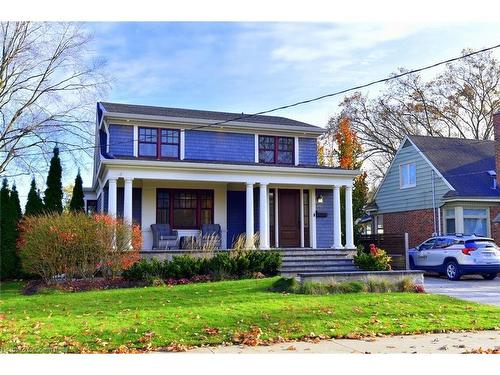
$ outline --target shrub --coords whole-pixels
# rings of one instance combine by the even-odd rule
[[[139,251],[142,246],[142,237],[138,227],[131,227],[122,221],[117,220],[105,215],[98,215],[91,217],[82,212],[62,213],[64,214],[52,213],[25,217],[20,224],[21,234],[18,245],[23,271],[39,276],[48,284],[56,275],[67,279],[80,278],[93,278],[98,272],[102,272],[105,276],[113,277],[139,260]]]
[[[386,271],[391,270],[391,257],[388,256],[385,251],[377,247],[373,244],[371,244],[369,253],[365,252],[362,246],[358,246],[357,253],[354,257],[354,264],[361,269],[367,271]]]
[[[276,275],[281,264],[281,256],[278,252],[272,251],[254,251],[220,252],[209,258],[198,258],[187,255],[179,256],[174,257],[171,261],[166,260],[162,262],[155,259],[149,260],[143,260],[133,265],[122,273],[123,277],[129,280],[148,280],[159,277],[165,279],[192,279],[200,275],[208,276],[214,280],[218,280],[250,277],[257,274],[263,274],[266,276],[271,276]]]

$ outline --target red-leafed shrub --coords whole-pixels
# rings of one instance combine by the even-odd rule
[[[391,263],[392,259],[387,254],[384,250],[377,247],[373,244],[370,243],[369,252],[365,252],[363,246],[358,246],[357,253],[354,257],[354,264],[362,270],[369,271],[386,271],[391,270]]]
[[[25,217],[20,224],[20,238],[18,242],[18,248],[23,270],[28,273],[40,276],[46,283],[50,283],[55,277],[63,278],[68,280],[76,278],[93,278],[97,273],[102,272],[104,276],[113,277],[139,260],[139,251],[142,245],[142,237],[139,228],[104,215],[89,216],[80,212],[58,214],[56,213]]]

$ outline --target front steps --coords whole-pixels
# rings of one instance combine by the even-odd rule
[[[280,271],[281,276],[286,277],[295,277],[299,274],[325,272],[333,273],[338,272],[353,272],[358,271],[357,267],[354,265],[351,252],[328,249],[282,249],[283,261]]]

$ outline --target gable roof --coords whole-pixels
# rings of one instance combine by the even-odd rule
[[[492,189],[493,183],[493,178],[487,171],[496,171],[495,162],[495,141],[440,137],[420,136],[409,135],[408,137],[411,141],[427,158],[430,162],[456,190],[451,191],[444,196],[448,198],[455,197],[500,197],[499,189]]]
[[[245,115],[242,113],[221,112],[215,111],[199,110],[179,108],[162,107],[142,105],[123,104],[119,103],[99,102],[107,112],[124,114],[181,118],[220,121],[226,121],[236,119]],[[277,116],[258,115],[234,121],[241,122],[265,125],[278,125],[283,126],[309,128],[314,131],[325,130],[320,127],[288,118]]]

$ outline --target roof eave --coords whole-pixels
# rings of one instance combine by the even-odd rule
[[[312,125],[308,126],[269,124],[265,124],[241,121],[230,121],[226,123],[218,125],[221,121],[209,120],[205,119],[164,116],[147,115],[105,111],[102,116],[108,119],[139,120],[154,122],[167,122],[185,125],[188,128],[195,128],[201,125],[205,127],[205,128],[212,127],[219,129],[226,128],[234,128],[239,129],[244,128],[250,130],[269,130],[269,129],[286,131],[296,133],[308,134],[317,136],[324,133],[325,129]]]

